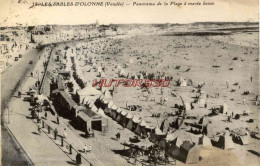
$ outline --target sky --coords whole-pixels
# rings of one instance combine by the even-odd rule
[[[118,2],[123,2],[126,4],[131,4],[134,2],[143,3],[148,2],[161,3],[174,1],[179,3],[190,2],[214,2],[214,5],[208,6],[185,6],[183,5],[179,7],[177,6],[134,6],[130,5],[121,7],[110,7],[72,6],[60,7],[62,6],[54,7],[39,7],[41,6],[30,8],[33,2],[76,2],[80,1],[91,2],[107,2],[108,0],[0,0],[0,26],[14,26],[19,24],[26,25],[60,24],[64,25],[69,24],[73,25],[76,24],[88,24],[95,23],[97,19],[102,24],[108,24],[112,23],[116,24],[137,23],[181,23],[204,22],[212,22],[216,21],[225,22],[243,22],[248,21],[255,22],[259,21],[259,0],[118,0]],[[113,2],[117,2],[117,0],[111,0]]]

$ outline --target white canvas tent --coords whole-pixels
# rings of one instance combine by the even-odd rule
[[[95,88],[90,85],[92,84],[88,84],[86,87],[76,92],[79,97],[79,103],[82,103],[83,99],[87,96],[92,96],[92,98],[98,98],[101,94],[101,92],[96,89]]]

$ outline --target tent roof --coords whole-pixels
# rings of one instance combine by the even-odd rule
[[[75,110],[80,111],[85,109],[87,108],[83,106],[79,106],[75,108],[77,109]]]
[[[82,104],[87,104],[89,101],[90,100],[86,97],[82,100]]]
[[[237,128],[233,130],[232,129],[232,133],[236,134],[237,135],[243,136],[247,135],[247,132],[245,128],[241,127],[242,128]]]
[[[121,115],[125,116],[129,113],[127,111],[123,109],[121,113]]]
[[[141,120],[140,124],[139,125],[143,127],[146,127],[147,126],[147,122],[146,124],[145,120]]]
[[[91,121],[91,118],[89,116],[82,112],[80,112],[79,111],[78,116],[85,121]]]
[[[155,128],[155,134],[158,135],[164,135],[166,134],[162,132],[158,126]]]
[[[111,108],[111,109],[116,110],[117,110],[118,107],[115,105],[114,104]]]
[[[199,138],[199,144],[201,144],[206,147],[211,147],[212,145],[210,138],[204,135],[201,135],[203,136]]]
[[[75,106],[76,105],[78,104],[73,100],[72,99],[69,95],[69,93],[68,95],[65,91],[61,91],[59,92],[61,95],[66,101],[70,106],[71,107]]]
[[[178,137],[176,137],[174,141],[176,146],[179,147],[183,144],[183,140],[182,140]]]
[[[134,115],[129,112],[128,112],[126,116],[126,118],[131,119],[133,119]]]
[[[97,112],[102,115],[106,115],[104,113],[104,110],[100,108],[99,108]]]
[[[108,104],[108,108],[112,108],[112,107],[114,104],[112,100],[110,100]]]
[[[186,162],[184,163],[189,164],[194,164],[199,162],[200,156],[200,147],[195,145],[196,146],[194,146],[189,150],[186,160]]]
[[[49,101],[48,98],[42,95],[38,95],[37,97],[39,102],[41,103],[42,102],[45,100]]]
[[[91,109],[92,111],[97,112],[98,110],[96,106],[94,105]]]
[[[153,145],[153,143],[147,138],[135,144],[139,147],[143,147],[141,146],[149,147]]]
[[[126,118],[131,119],[133,118],[133,115],[129,112],[128,111]]]
[[[138,123],[142,122],[141,121],[141,118],[136,116],[133,116],[133,122]]]
[[[209,118],[207,117],[204,117],[200,118],[198,125],[199,124],[200,124],[204,126],[204,125],[208,125],[209,121]]]
[[[81,111],[80,112],[78,115],[81,117],[82,117],[82,120],[84,116],[85,118],[85,115],[88,117],[88,119],[100,119],[101,117],[101,116],[96,114],[96,113],[89,109],[86,109]],[[84,115],[81,114],[86,114]]]
[[[80,89],[77,93],[80,95],[85,96],[92,96],[101,95],[102,93],[93,87],[92,88],[91,84],[88,84],[86,87],[81,90]]]
[[[94,103],[95,102],[90,101],[89,106],[91,109],[94,105],[95,107]]]
[[[177,137],[176,134],[172,133],[167,133],[166,140],[167,141],[172,141]]]
[[[116,112],[117,111],[119,113],[121,113],[123,110],[121,108],[117,108]]]
[[[112,96],[109,90],[106,90],[104,96],[101,100],[102,101],[105,103],[108,103],[111,99],[112,101]]]

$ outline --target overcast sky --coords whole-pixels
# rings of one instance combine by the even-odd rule
[[[212,6],[180,6],[182,7],[170,6],[142,7],[138,6],[110,7],[68,7],[34,7],[29,9],[33,2],[40,1],[45,1],[43,0],[0,0],[0,26],[10,26],[19,24],[28,25],[53,24],[87,24],[94,23],[97,19],[101,24],[118,23],[186,23],[208,21],[232,21],[236,22],[245,21],[251,21],[258,22],[258,10],[259,4],[258,0],[204,0],[204,1],[213,2],[216,4]],[[124,2],[130,4],[134,2],[154,2],[154,3],[171,1],[180,2],[188,1],[199,2],[197,1],[204,2],[201,0],[122,0],[118,2]],[[84,1],[84,0],[45,0],[49,2],[66,2],[70,1],[75,3],[77,1]],[[90,1],[94,2],[103,1],[104,2],[109,0],[85,0],[86,3]],[[18,3],[18,1],[25,1],[28,3]],[[115,2],[116,0],[110,0]]]

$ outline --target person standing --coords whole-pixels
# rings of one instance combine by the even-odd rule
[[[42,116],[40,110],[38,114],[39,118],[40,120]]]
[[[21,91],[19,89],[18,94],[18,98],[21,98]]]
[[[57,127],[56,129],[55,127],[54,134],[54,139],[56,140],[58,133]]]
[[[204,107],[207,108],[207,103],[206,104],[205,102]]]
[[[227,90],[229,87],[229,81],[227,79],[226,84]]]
[[[45,110],[45,118],[47,121],[47,112]]]
[[[84,153],[87,153],[88,149],[87,145],[85,145],[83,149]]]
[[[59,124],[59,116],[57,114],[57,124]]]
[[[63,137],[66,138],[67,136],[66,128],[64,128]]]
[[[81,164],[81,154],[79,153],[77,153],[76,158],[76,163],[77,165]]]
[[[38,133],[41,134],[41,129],[39,125],[38,128]]]

